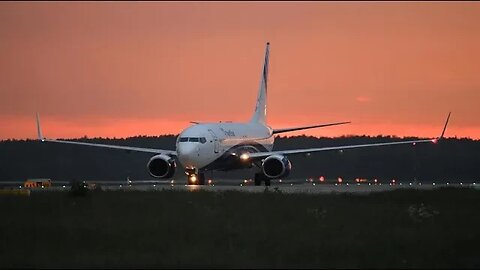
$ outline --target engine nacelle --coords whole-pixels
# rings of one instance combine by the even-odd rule
[[[149,161],[147,164],[148,172],[149,170],[150,175],[156,178],[169,178],[173,176],[175,172],[176,166],[175,160],[171,157],[166,155],[160,154],[159,155],[153,156]]]
[[[291,163],[287,158],[287,157],[280,155],[273,155],[268,157],[264,160],[262,164],[263,172],[267,177],[272,179],[284,177],[288,176],[291,170]]]

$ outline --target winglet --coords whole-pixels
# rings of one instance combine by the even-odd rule
[[[36,112],[36,117],[37,131],[37,135],[39,140],[43,141],[46,139],[43,136],[40,124],[39,114],[37,113]]]
[[[444,138],[444,134],[446,130],[449,120],[451,113],[450,111],[449,113],[446,120],[443,130],[440,137],[439,138],[439,139],[443,139]]]

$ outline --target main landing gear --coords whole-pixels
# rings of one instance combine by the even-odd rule
[[[205,185],[205,174],[203,173],[197,172],[199,173],[193,173],[188,175],[187,178],[188,176],[187,184],[190,185]]]
[[[265,174],[261,173],[255,173],[254,178],[254,182],[255,186],[260,186],[262,181],[265,183],[265,186],[270,186],[270,178],[268,178]]]

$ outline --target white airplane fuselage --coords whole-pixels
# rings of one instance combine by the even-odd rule
[[[235,155],[239,156],[244,153],[264,152],[271,151],[273,147],[274,139],[271,128],[265,125],[257,123],[209,123],[192,125],[181,132],[177,139],[176,146],[178,159],[185,169],[196,170],[205,170],[220,169],[226,165],[225,162],[228,162],[228,158]],[[201,138],[206,138],[203,142]]]

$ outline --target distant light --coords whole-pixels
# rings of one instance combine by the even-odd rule
[[[249,155],[245,153],[241,155],[240,154],[240,159],[245,160],[249,159]]]
[[[67,186],[64,185],[61,187],[65,188]]]
[[[414,142],[413,144],[415,147],[416,143],[416,142]]]
[[[338,177],[337,181],[339,182],[337,183],[342,183],[343,181],[344,180],[340,177]]]
[[[369,187],[371,184],[372,183],[368,183]]]
[[[293,186],[293,183],[291,183],[291,186]]]
[[[460,184],[461,185],[463,185],[462,181]]]
[[[396,180],[394,179],[391,180],[391,181],[394,186],[396,184]]]
[[[174,180],[171,180],[170,183],[173,184],[174,184]]]
[[[335,187],[336,186],[339,184],[335,183]]]
[[[357,183],[357,186],[360,186],[360,183]]]
[[[435,182],[433,182],[432,185],[435,186]]]
[[[240,182],[240,186],[243,186],[242,182],[241,184]]]
[[[432,139],[431,141],[436,144],[438,141],[437,139]]]
[[[247,183],[249,181],[246,179],[244,179],[244,183]]]
[[[350,183],[346,183],[347,187],[349,184]]]
[[[313,183],[313,187],[314,186],[317,184]]]
[[[190,176],[190,180],[193,184],[194,183],[197,181],[197,176],[196,178],[195,174],[193,174]]]
[[[122,187],[121,183],[119,186],[120,187]]]
[[[212,179],[208,179],[208,183],[210,186],[213,182]]]
[[[320,176],[319,179],[320,182],[324,182],[325,180],[324,176]]]
[[[446,184],[447,185],[449,185],[448,181]]]
[[[379,181],[376,179],[374,179],[374,183],[377,183]]]
[[[282,183],[282,179],[279,179],[279,182]]]
[[[155,183],[154,185],[153,183],[153,187],[156,187]]]
[[[401,181],[399,184],[400,185],[402,185]]]
[[[19,188],[21,189],[22,187],[20,184]]]
[[[476,185],[475,181],[473,184],[474,185]]]
[[[411,186],[412,184],[410,181],[409,185]]]

